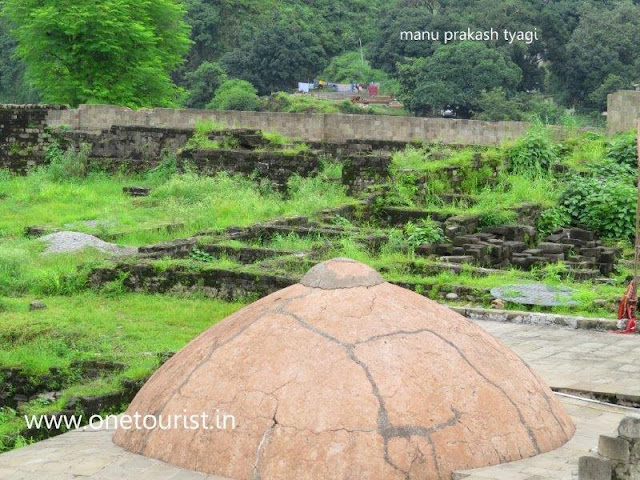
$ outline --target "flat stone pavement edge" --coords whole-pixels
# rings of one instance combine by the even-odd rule
[[[562,389],[587,392],[594,392],[640,402],[640,335],[634,334],[625,335],[607,331],[599,331],[486,321],[476,321],[475,323],[505,343],[538,372],[552,389]]]

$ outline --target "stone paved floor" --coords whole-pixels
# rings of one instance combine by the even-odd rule
[[[553,388],[558,388],[618,394],[640,401],[640,334],[624,335],[614,333],[577,329],[485,321],[475,322],[493,335],[499,338],[533,367],[547,382]]]
[[[485,329],[501,339],[534,367],[552,387],[592,390],[630,395],[640,396],[640,335],[628,336],[610,333],[495,322],[477,322]],[[70,480],[74,479],[105,480],[225,480],[218,477],[191,472],[127,452],[111,442],[112,430],[96,431],[76,431],[21,449],[0,455],[0,480]],[[577,433],[571,441],[557,450],[529,459],[477,470],[457,473],[455,478],[470,480],[570,480],[575,477],[578,457],[595,448],[599,434],[612,434],[623,416],[640,411],[590,402],[561,396],[560,398],[577,425]]]
[[[574,437],[565,445],[553,451],[527,459],[495,466],[463,472],[457,472],[454,476],[454,480],[545,480],[549,479],[558,480],[577,480],[577,468],[578,458],[597,448],[598,438],[601,434],[617,436],[616,430],[621,419],[627,415],[640,413],[637,409],[609,406],[560,396],[561,400],[577,427]]]
[[[58,436],[21,449],[16,450],[0,455],[0,480],[73,480],[77,479],[98,480],[226,480],[221,477],[197,473],[172,466],[163,462],[131,453],[112,443],[113,430],[106,429],[97,431],[81,429]]]

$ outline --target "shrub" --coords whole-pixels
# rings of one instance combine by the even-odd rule
[[[558,150],[550,138],[549,132],[545,129],[540,127],[534,127],[523,137],[516,142],[512,147],[507,149],[506,154],[508,162],[508,168],[510,172],[522,174],[538,174],[541,172],[548,171],[553,163],[559,159]]]
[[[184,148],[188,150],[216,149],[220,148],[220,144],[217,142],[210,139],[209,135],[214,132],[220,131],[225,129],[224,125],[209,120],[205,120],[196,123],[195,129],[194,133],[185,145]]]
[[[637,170],[638,155],[636,133],[634,132],[629,132],[617,136],[609,143],[606,149],[606,157],[613,160],[620,165],[626,165],[630,167],[635,171]]]
[[[178,161],[176,155],[166,150],[157,166],[147,172],[146,175],[147,180],[157,183],[161,183],[165,182],[178,173]]]
[[[438,243],[444,241],[446,238],[442,229],[439,224],[430,218],[415,223],[411,222],[407,223],[405,229],[408,243],[414,248],[427,243]]]
[[[248,82],[244,80],[234,79],[225,81],[216,91],[214,97],[207,107],[211,109],[218,110],[259,111],[259,103],[256,89]]]
[[[603,238],[620,239],[630,239],[634,236],[637,194],[636,188],[627,181],[613,178],[582,177],[573,180],[567,186],[562,195],[560,203],[566,210],[573,222],[593,230]]]
[[[554,207],[542,211],[539,219],[537,223],[537,229],[539,233],[539,238],[543,239],[550,234],[554,232],[557,228],[568,226],[571,222],[571,217],[565,208],[561,207]]]
[[[481,214],[477,224],[481,227],[489,227],[514,223],[516,217],[516,213],[512,210],[492,210]]]
[[[45,169],[46,174],[52,181],[64,181],[72,179],[77,179],[86,177],[88,170],[88,158],[91,151],[91,145],[83,143],[78,147],[71,147],[63,152],[58,143],[52,143],[45,152],[45,159],[49,162]]]

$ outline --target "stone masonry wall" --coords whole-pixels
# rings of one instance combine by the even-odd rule
[[[52,137],[47,124],[49,111],[61,111],[67,107],[40,105],[5,105],[0,107],[0,169],[4,168],[18,172],[23,172],[41,162],[46,148]]]
[[[50,113],[48,120],[50,126],[66,125],[75,130],[106,130],[115,125],[179,129],[192,128],[200,121],[209,120],[223,124],[231,128],[253,128],[265,131],[275,131],[290,137],[296,137],[308,142],[327,142],[344,143],[352,139],[366,140],[370,139],[405,142],[420,141],[438,141],[449,144],[468,144],[489,145],[516,138],[527,131],[529,124],[522,122],[488,122],[452,119],[363,115],[318,114],[267,112],[248,112],[168,109],[143,109],[135,111],[127,108],[104,105],[82,105],[78,108]]]
[[[608,94],[607,117],[607,130],[609,134],[613,134],[630,130],[636,127],[638,120],[640,120],[640,91],[621,90],[609,95]]]

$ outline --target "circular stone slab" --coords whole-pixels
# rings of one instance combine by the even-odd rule
[[[576,301],[571,299],[576,290],[566,287],[545,285],[543,284],[516,284],[493,288],[490,292],[493,297],[506,301],[522,304],[544,306],[564,306],[577,305]]]
[[[448,479],[454,471],[508,462],[550,451],[565,443],[575,433],[573,424],[551,391],[530,367],[497,339],[452,310],[415,293],[384,282],[376,272],[364,265],[341,258],[315,266],[300,283],[284,289],[249,305],[206,331],[164,364],[143,387],[129,407],[127,415],[153,415],[161,424],[174,416],[198,416],[204,413],[217,419],[217,425],[207,424],[207,428],[118,429],[113,440],[128,450],[186,468],[238,480],[297,479],[374,480]],[[222,415],[231,415],[236,426],[220,428]]]

